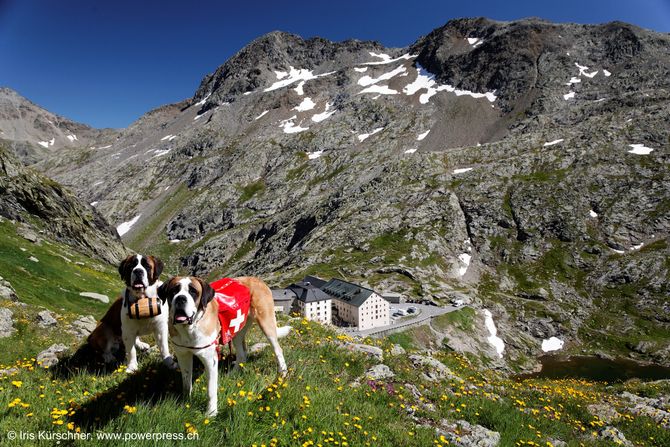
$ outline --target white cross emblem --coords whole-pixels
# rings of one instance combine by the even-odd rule
[[[242,314],[241,308],[237,310],[237,315],[234,319],[230,321],[230,327],[233,328],[233,332],[234,334],[238,332],[241,326],[244,324],[246,316]]]

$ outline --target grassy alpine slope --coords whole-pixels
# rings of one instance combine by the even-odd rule
[[[378,360],[342,348],[350,339],[316,323],[294,319],[295,330],[282,342],[290,369],[288,378],[276,379],[274,360],[270,349],[263,349],[238,371],[228,371],[222,365],[219,384],[219,416],[209,419],[205,417],[206,396],[203,377],[197,377],[192,398],[189,402],[180,397],[180,379],[178,373],[165,370],[155,354],[143,356],[139,373],[128,375],[122,367],[107,374],[65,360],[64,365],[48,369],[39,368],[32,358],[22,358],[1,367],[17,367],[16,372],[0,377],[0,406],[3,410],[0,432],[37,432],[41,430],[92,433],[93,445],[117,445],[118,441],[96,439],[96,433],[175,433],[177,437],[197,433],[197,440],[180,441],[185,445],[272,446],[369,446],[416,446],[467,445],[468,431],[460,427],[445,428],[443,419],[452,422],[463,420],[500,432],[500,446],[527,445],[559,445],[557,438],[572,446],[615,446],[614,441],[602,439],[601,434],[608,425],[616,426],[634,445],[665,446],[670,444],[670,432],[646,416],[635,416],[619,393],[625,391],[651,397],[670,392],[670,383],[629,383],[612,386],[582,381],[529,380],[520,382],[500,377],[493,371],[481,371],[457,353],[439,352],[433,355],[450,368],[454,375],[433,383],[421,374],[427,370],[413,365],[406,354],[391,355],[392,344],[386,340],[364,340],[385,350],[384,361],[397,375],[386,381],[360,380],[360,387],[351,384]],[[612,423],[607,423],[590,413],[587,406],[605,402],[617,411]],[[22,441],[26,445],[52,445],[52,441]],[[153,445],[152,441],[133,440],[127,445]],[[254,326],[250,341],[261,341],[261,336]]]

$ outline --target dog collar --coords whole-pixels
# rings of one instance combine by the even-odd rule
[[[171,343],[179,347],[187,349],[198,350],[207,348],[213,345],[218,345],[218,341],[219,339],[217,335],[212,342],[203,346],[184,346],[177,343],[171,340],[170,339]]]

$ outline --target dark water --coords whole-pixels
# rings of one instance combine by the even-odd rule
[[[543,367],[540,372],[522,375],[517,378],[541,378],[560,379],[569,378],[608,382],[620,382],[635,378],[645,381],[665,379],[670,379],[670,368],[652,364],[644,364],[626,359],[616,359],[612,360],[591,356],[579,356],[564,358],[553,356],[545,356],[540,358]]]

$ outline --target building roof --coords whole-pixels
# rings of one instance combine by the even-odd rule
[[[332,297],[322,291],[316,286],[309,282],[301,281],[290,285],[287,288],[293,291],[299,300],[307,303],[319,301],[330,300]]]
[[[271,292],[272,292],[272,296],[274,301],[286,301],[291,300],[296,298],[296,294],[293,290],[287,289],[272,289]]]
[[[328,282],[320,278],[314,276],[308,275],[302,281],[302,283],[309,283],[314,286],[318,288],[320,288]]]
[[[339,279],[334,278],[321,287],[322,291],[341,301],[345,302],[356,307],[359,307],[375,292],[371,289]]]

